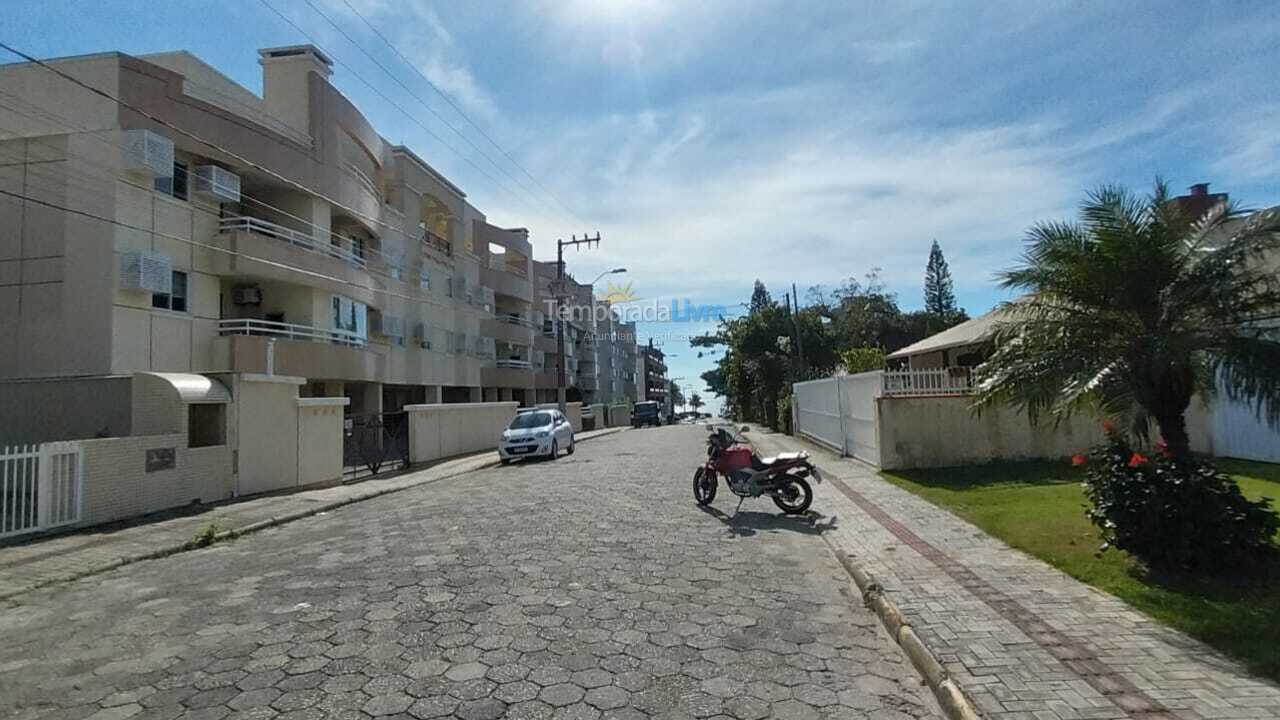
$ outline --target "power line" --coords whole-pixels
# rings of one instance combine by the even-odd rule
[[[309,7],[382,71],[437,119],[461,138],[496,169],[514,182],[522,190],[529,193],[530,197],[540,202],[536,194],[496,162],[467,136],[463,133],[432,107],[369,52],[354,38],[311,0],[304,0]],[[553,212],[560,212],[553,207],[545,206]]]
[[[320,231],[334,239],[345,240],[341,235],[280,208],[242,192],[240,197]],[[68,151],[67,155],[108,171],[106,175],[100,177],[85,174],[90,180],[121,181],[133,187],[147,191],[153,188],[124,180],[115,176],[116,168],[97,161],[91,158]],[[58,116],[30,103],[26,103],[54,121],[80,130],[90,137],[115,151],[119,151],[120,147],[109,142],[63,117]],[[377,276],[390,280],[403,280],[365,265],[364,271],[371,275]],[[201,212],[221,220],[222,216],[219,212],[193,204],[189,204],[193,211]],[[0,105],[9,110],[32,119],[39,119],[12,106]],[[183,172],[189,181],[191,172],[175,165],[174,172]],[[365,251],[379,255],[385,259],[389,257],[385,252],[374,250]],[[81,185],[80,188],[93,193],[97,188]],[[399,263],[387,263],[401,270]],[[0,92],[0,96],[12,98],[6,93]],[[365,288],[371,291],[382,292],[375,288]]]
[[[66,179],[43,175],[39,170],[28,166],[28,176],[49,182],[61,181],[90,195],[106,198],[114,197],[100,190],[100,182],[123,182],[132,187],[149,192],[154,188],[127,181],[116,176],[117,168],[67,150],[66,155],[77,159],[87,164],[104,169],[107,173],[100,176],[85,172],[77,177],[68,172]],[[363,285],[306,269],[299,266],[264,259],[212,245],[190,241],[200,246],[315,277],[332,281],[367,292],[394,297],[437,307],[449,307],[448,303],[438,302],[435,297],[422,298],[410,296],[381,287]],[[48,118],[71,127],[80,129],[89,137],[116,151],[121,150],[118,145],[113,144],[67,119],[31,103],[26,103]],[[343,239],[340,235],[309,222],[286,211],[242,193],[242,197],[329,234],[334,238]],[[361,269],[370,275],[387,280],[404,281],[397,277],[364,265]],[[221,213],[194,203],[188,203],[189,209],[222,220]],[[125,225],[133,229],[187,242],[183,239],[167,235],[157,230],[143,229]],[[40,119],[12,106],[0,105],[6,109],[35,120]],[[44,189],[56,192],[59,188],[46,185]],[[1,91],[0,96],[12,97]],[[174,167],[175,171],[183,171],[181,167]],[[377,251],[369,251],[377,254],[386,255]],[[11,128],[0,128],[12,132]]]
[[[333,58],[336,63],[369,89],[444,146],[493,183],[498,188],[523,204],[529,209],[534,209],[525,198],[516,193],[495,177],[482,168],[466,155],[445,140],[397,102],[389,97],[336,55],[322,46],[313,36],[271,4],[268,0],[259,0],[262,4],[301,34],[316,47]],[[339,28],[340,33],[346,34]]]
[[[209,141],[190,131],[175,125],[139,107],[110,94],[5,43],[0,41],[0,47],[93,93],[129,109],[147,119],[213,149],[266,174],[296,189],[326,202],[356,217],[416,241],[418,238],[411,236],[403,230],[345,205],[330,197],[249,159],[241,154]]]
[[[478,124],[446,93],[432,81],[393,44],[390,40],[347,0],[342,0],[348,9],[360,19],[400,60],[420,77],[478,132],[516,167],[539,187],[576,221],[585,225],[586,223],[553,193],[547,188],[505,149],[499,144]]]

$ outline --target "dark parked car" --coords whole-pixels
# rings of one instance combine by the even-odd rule
[[[660,410],[660,406],[658,402],[654,401],[642,401],[635,404],[632,410],[632,424],[634,428],[638,428],[644,425],[652,425],[656,427],[661,425]]]

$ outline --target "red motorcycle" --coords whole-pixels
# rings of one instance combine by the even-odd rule
[[[730,491],[739,496],[739,508],[743,499],[769,495],[780,509],[786,514],[801,514],[807,511],[813,501],[813,491],[805,478],[812,477],[815,482],[822,483],[821,472],[809,461],[807,452],[790,452],[762,459],[722,426],[710,434],[707,441],[707,461],[694,472],[693,485],[695,499],[699,505],[707,506],[716,498],[718,478],[723,476]]]

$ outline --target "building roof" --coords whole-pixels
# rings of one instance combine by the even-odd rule
[[[889,359],[901,358],[979,343],[989,339],[999,322],[1008,318],[1008,311],[1003,308],[998,308],[981,316],[971,319],[898,350],[888,355]]]

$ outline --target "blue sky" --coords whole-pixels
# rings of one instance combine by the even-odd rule
[[[476,132],[337,0],[312,0],[362,46],[470,139],[470,143],[445,126],[301,0],[269,0],[340,62],[333,79],[391,140],[408,144],[462,186],[493,222],[530,227],[540,259],[553,257],[555,237],[599,229],[606,240],[599,249],[569,257],[580,280],[621,264],[638,295],[729,305],[746,299],[757,276],[780,296],[785,284],[832,286],[877,266],[906,309],[918,307],[929,243],[937,237],[949,259],[960,303],[975,315],[1001,299],[991,274],[1015,259],[1029,223],[1069,215],[1085,189],[1105,181],[1145,188],[1158,173],[1178,188],[1203,180],[1252,207],[1280,203],[1280,4],[1273,2],[802,3],[569,0],[517,3],[350,0],[424,73],[557,198],[550,198]],[[118,50],[134,54],[186,48],[256,92],[261,87],[256,48],[309,41],[257,0],[86,3],[10,0],[1,36],[38,57]],[[696,389],[709,364],[676,338],[666,341],[674,374]],[[410,111],[455,149],[443,145],[360,81],[360,77]],[[699,328],[642,327],[640,335],[690,335]],[[469,144],[484,149],[501,171]]]

